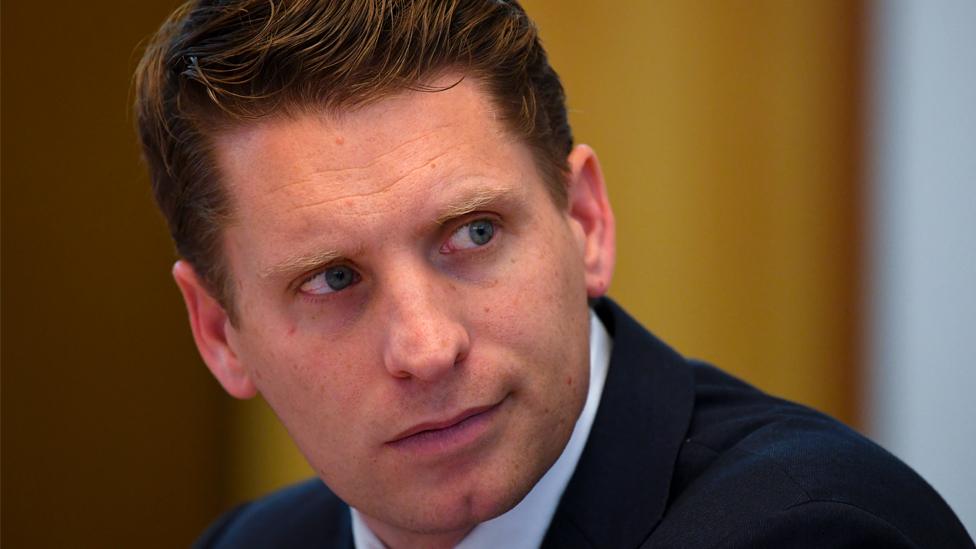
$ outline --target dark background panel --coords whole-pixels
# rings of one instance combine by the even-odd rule
[[[21,2],[4,2],[2,11],[2,540],[5,547],[185,547],[223,505],[220,445],[222,395],[197,357],[169,269],[175,257],[162,220],[153,207],[130,116],[130,78],[138,58],[137,46],[176,4],[172,2]]]

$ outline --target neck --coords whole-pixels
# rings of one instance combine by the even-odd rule
[[[452,549],[472,530],[474,526],[461,529],[442,532],[427,533],[411,531],[386,524],[361,513],[362,519],[374,534],[390,549],[411,549],[415,548],[434,549]]]

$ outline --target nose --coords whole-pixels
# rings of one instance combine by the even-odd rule
[[[408,273],[403,270],[401,265],[395,280],[384,285],[384,310],[387,314],[386,327],[386,337],[383,356],[385,367],[392,376],[402,379],[415,379],[429,382],[438,380],[447,375],[464,360],[470,349],[470,337],[459,315],[458,305],[462,300],[448,280],[441,279],[437,273],[418,268]]]

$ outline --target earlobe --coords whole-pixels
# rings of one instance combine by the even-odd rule
[[[191,328],[195,342],[202,358],[212,373],[228,393],[237,398],[244,399],[253,397],[257,392],[249,373],[239,361],[237,353],[228,338],[228,331],[233,329],[228,320],[228,316],[222,305],[208,292],[192,266],[186,260],[179,260],[173,265],[172,274],[182,294],[188,313]]]
[[[567,158],[570,170],[568,183],[569,215],[580,226],[587,292],[589,297],[598,297],[606,293],[612,277],[615,260],[615,224],[599,162],[594,151],[588,145],[576,145]]]

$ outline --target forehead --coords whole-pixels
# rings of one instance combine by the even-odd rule
[[[262,242],[288,241],[356,236],[366,241],[377,235],[369,234],[370,227],[409,221],[430,210],[430,216],[440,215],[432,210],[489,190],[524,197],[526,180],[539,179],[528,148],[515,139],[499,120],[489,98],[474,80],[467,79],[441,92],[406,92],[355,111],[336,114],[317,112],[271,118],[237,128],[216,137],[217,166],[235,211],[229,230],[259,246]],[[435,85],[451,86],[457,77],[440,80]]]
[[[235,197],[244,197],[251,191],[260,192],[269,190],[253,183],[255,179],[303,181],[318,175],[330,175],[341,181],[378,167],[387,168],[407,162],[417,162],[425,152],[432,154],[455,151],[454,146],[470,146],[508,137],[496,117],[496,112],[487,96],[476,82],[466,79],[451,88],[456,79],[444,78],[433,84],[450,88],[436,92],[405,92],[355,110],[338,112],[309,110],[296,114],[284,114],[237,126],[219,134],[216,141],[217,162],[223,178]]]

